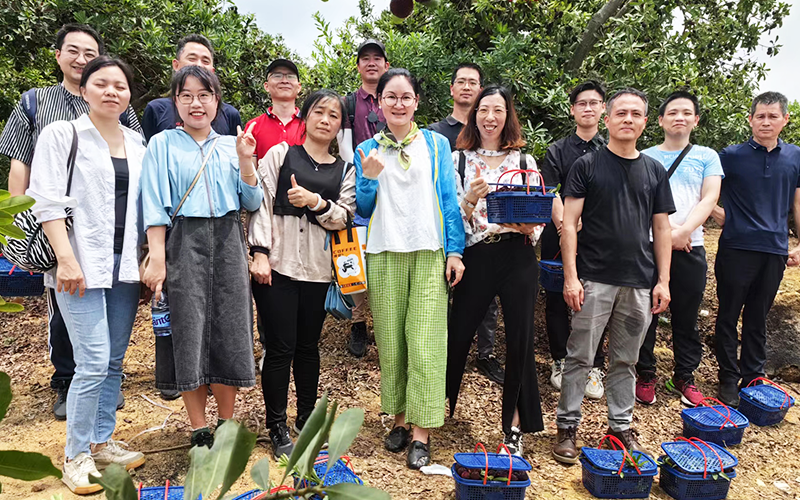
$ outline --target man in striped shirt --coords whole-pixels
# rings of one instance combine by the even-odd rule
[[[66,24],[57,33],[55,43],[55,58],[64,76],[60,84],[47,87],[32,89],[24,94],[20,102],[11,113],[0,137],[0,153],[10,158],[11,167],[9,174],[8,189],[12,196],[24,194],[29,185],[31,164],[37,139],[43,128],[56,121],[75,119],[90,110],[80,94],[79,85],[83,69],[88,62],[104,52],[104,45],[98,33],[88,25]],[[72,348],[67,330],[56,303],[53,289],[48,289],[49,336],[50,358],[56,371],[51,379],[51,386],[58,394],[53,409],[56,420],[66,420],[66,395],[75,370]],[[120,118],[122,124],[138,132],[142,131],[133,108],[129,107]],[[125,404],[121,392],[118,401],[118,408]]]

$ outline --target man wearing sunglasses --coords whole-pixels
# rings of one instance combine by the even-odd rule
[[[182,38],[177,45],[176,55],[172,62],[173,71],[176,72],[186,66],[192,65],[204,67],[210,71],[214,72],[214,51],[213,46],[209,39],[202,35],[196,34],[191,34]],[[142,126],[147,142],[154,135],[164,130],[176,128],[178,121],[177,113],[170,97],[164,97],[151,100],[146,107],[143,115]],[[237,136],[237,127],[241,126],[241,119],[239,111],[232,105],[222,102],[219,108],[218,114],[212,123],[212,128],[221,135]],[[171,399],[179,397],[177,391]]]
[[[258,159],[262,158],[270,148],[285,141],[290,146],[304,143],[305,126],[300,116],[300,111],[296,105],[296,99],[301,89],[298,68],[292,61],[280,58],[271,62],[267,69],[267,79],[264,84],[264,88],[271,98],[272,106],[268,108],[266,113],[249,121],[245,129],[252,123],[256,124],[252,132],[257,142],[256,152]]]

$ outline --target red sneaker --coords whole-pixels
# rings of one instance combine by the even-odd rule
[[[675,379],[674,377],[666,382],[666,386],[669,391],[675,393],[680,394],[681,400],[684,405],[691,407],[697,406],[703,399],[703,395],[694,384],[694,381],[692,377],[686,380]]]
[[[655,385],[656,387],[657,378],[654,373],[648,372],[644,372],[639,375],[636,382],[635,393],[636,401],[646,405],[651,405],[656,402]]]

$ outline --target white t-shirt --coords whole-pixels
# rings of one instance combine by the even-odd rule
[[[669,216],[672,223],[682,225],[696,206],[701,200],[702,185],[705,178],[711,176],[725,176],[717,152],[710,148],[702,146],[694,145],[675,171],[670,179],[670,185],[676,210],[677,211]],[[659,161],[668,171],[682,151],[662,151],[656,146],[643,151],[643,153]],[[703,233],[704,229],[702,224],[691,233],[691,246],[704,246]]]
[[[388,251],[392,252],[405,253],[423,250],[437,250],[442,248],[440,237],[440,220],[433,180],[432,162],[423,134],[419,133],[415,140],[404,149],[411,157],[410,167],[406,171],[399,163],[397,151],[379,147],[379,153],[384,159],[385,167],[378,177],[378,186],[375,209],[371,221],[366,252],[372,254]]]

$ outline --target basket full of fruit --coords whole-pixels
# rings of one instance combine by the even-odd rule
[[[507,448],[502,444],[497,448],[498,453],[488,453],[482,443],[477,443],[474,453],[458,453],[454,455],[455,462],[451,468],[455,482],[456,500],[524,500],[526,489],[530,484],[528,473],[531,469],[531,464],[521,457],[509,454]],[[505,449],[505,454],[499,453],[501,449]],[[477,452],[480,447],[483,451]]]
[[[552,203],[556,193],[546,191],[543,178],[539,172],[535,170],[514,169],[504,172],[498,180],[501,181],[506,175],[511,174],[510,183],[491,183],[496,186],[495,192],[490,192],[486,197],[486,205],[489,223],[501,224],[506,223],[527,223],[542,224],[551,220]],[[524,175],[526,179],[525,184],[514,184],[514,179],[519,175]],[[531,190],[531,179],[536,175],[541,182]]]

